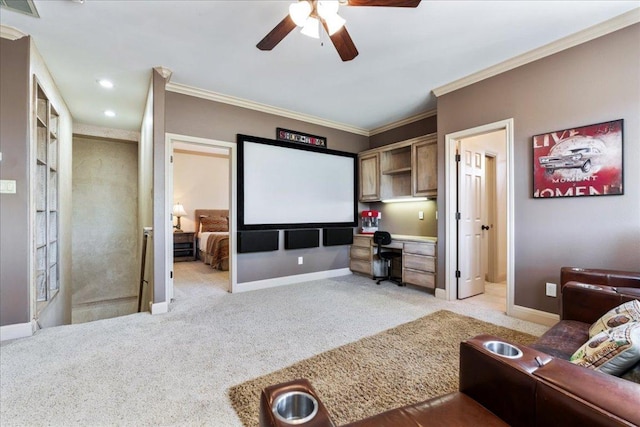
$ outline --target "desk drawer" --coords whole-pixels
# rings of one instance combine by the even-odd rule
[[[361,236],[354,236],[352,245],[354,246],[365,247],[371,247],[372,238],[371,237]]]
[[[435,286],[435,274],[431,273],[420,271],[413,270],[405,268],[403,271],[403,279],[405,283],[416,285],[433,289]]]
[[[415,255],[413,254],[405,253],[403,257],[403,267],[415,270],[430,272],[435,272],[435,258],[430,256]]]
[[[355,259],[366,260],[368,263],[371,259],[371,247],[369,247],[351,246],[350,251],[350,257],[351,259]]]
[[[371,268],[372,264],[368,261],[353,259],[351,259],[350,264],[350,270],[357,272],[363,273],[368,275],[372,275]]]
[[[431,256],[435,256],[435,245],[431,243],[404,243],[404,252],[414,254]]]

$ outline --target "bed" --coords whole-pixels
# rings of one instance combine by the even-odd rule
[[[197,257],[205,263],[218,270],[224,271],[228,271],[229,261],[229,236],[228,219],[229,213],[228,209],[195,209],[195,221]]]

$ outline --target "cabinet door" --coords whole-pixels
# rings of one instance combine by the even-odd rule
[[[364,202],[373,201],[378,201],[380,198],[380,186],[379,153],[372,153],[374,154],[365,155],[359,158],[359,199]]]
[[[437,144],[435,140],[433,141],[415,143],[413,146],[413,166],[412,170],[413,180],[413,196],[435,196],[437,193]]]

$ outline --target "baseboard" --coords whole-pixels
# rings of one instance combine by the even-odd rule
[[[525,307],[521,306],[514,305],[509,315],[516,318],[540,324],[547,326],[552,326],[559,321],[559,315]]]
[[[294,284],[304,282],[348,275],[352,274],[350,268],[343,268],[341,269],[329,270],[318,272],[295,275],[263,280],[241,283],[236,284],[233,290],[234,293],[239,292],[243,292]]]
[[[168,302],[164,301],[166,302],[154,303],[149,303],[151,314],[161,314],[166,313],[170,310],[168,310],[169,306]]]
[[[447,298],[447,293],[445,289],[437,288],[435,288],[435,296],[436,298],[446,300]]]
[[[35,322],[28,322],[26,323],[14,324],[2,326],[0,328],[0,341],[4,341],[32,336],[36,328]]]

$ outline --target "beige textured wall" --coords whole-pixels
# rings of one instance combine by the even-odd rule
[[[394,234],[437,237],[437,222],[436,217],[437,205],[434,200],[424,201],[395,203],[370,203],[368,209],[379,210],[382,214],[382,218],[380,224],[380,230],[388,231]],[[421,210],[424,214],[424,219],[420,221],[418,214]]]
[[[229,209],[229,157],[225,156],[191,152],[174,152],[174,179],[173,188],[174,204],[180,202],[184,206],[187,216],[181,218],[181,227],[183,231],[194,231],[195,225],[194,209]],[[174,224],[178,222],[174,218]]]
[[[640,42],[640,23],[631,26],[442,96],[438,98],[439,168],[439,210],[441,219],[444,213],[444,195],[450,190],[445,188],[444,139],[447,134],[510,118],[514,118],[515,270],[515,304],[552,313],[558,313],[558,299],[545,297],[545,281],[558,283],[561,266],[638,270],[640,263],[640,145],[640,64],[637,53]],[[574,198],[532,199],[532,135],[570,128],[624,118],[624,195]],[[438,244],[438,288],[444,288],[445,244]],[[439,235],[444,235],[446,221],[438,221]]]
[[[137,263],[137,221],[138,199],[137,179],[138,169],[138,143],[82,137],[73,137],[73,246],[72,255],[73,323],[77,323],[133,313],[137,311],[137,300],[139,267]]]

